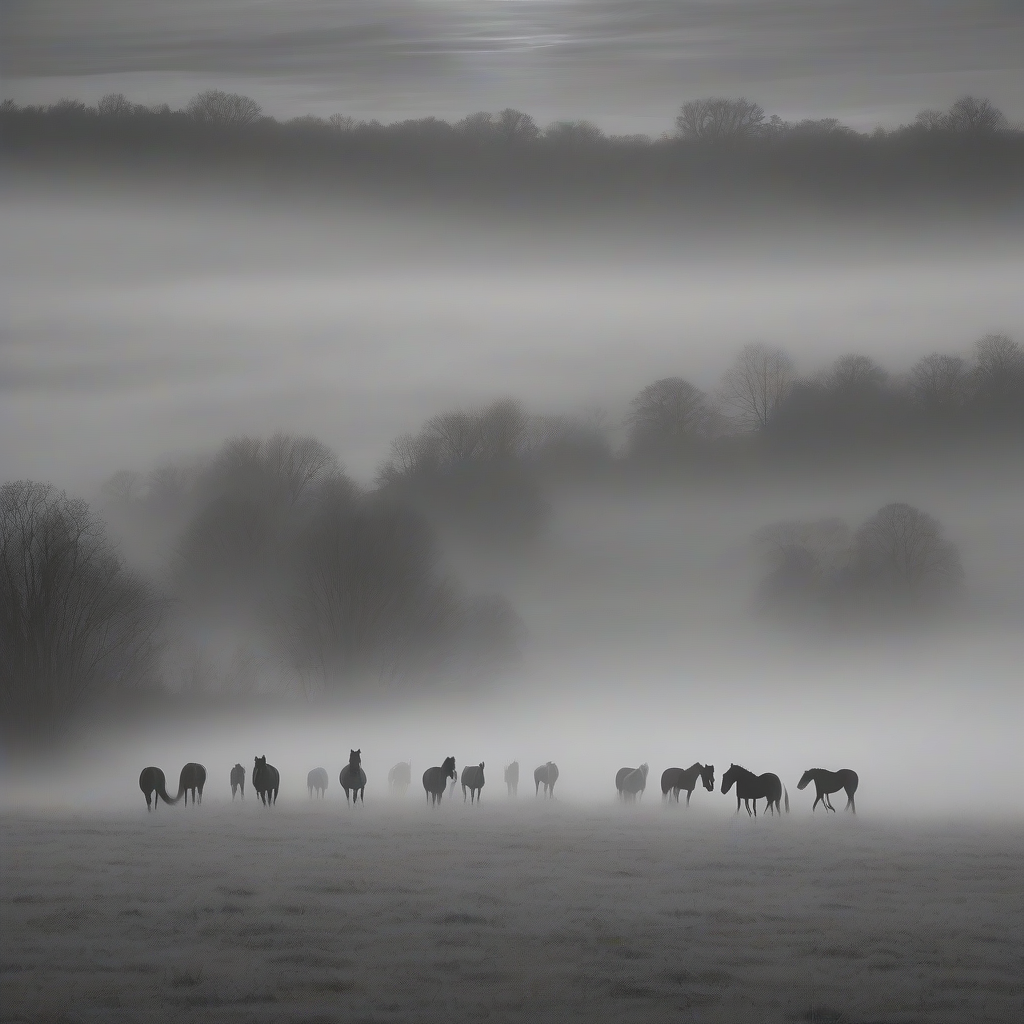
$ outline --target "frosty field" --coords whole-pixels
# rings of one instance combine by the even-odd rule
[[[331,797],[317,805],[290,800],[271,810],[209,799],[200,807],[88,812],[4,810],[1,818],[0,1018],[6,1021],[632,1021],[1020,1021],[1024,1005],[1024,827],[975,820],[942,821],[808,813],[803,806],[781,819],[733,817],[721,796],[696,792],[692,808],[664,808],[656,797],[634,807],[507,798],[493,784],[478,808],[447,800],[433,812],[411,790],[407,801],[380,800],[352,810]]]

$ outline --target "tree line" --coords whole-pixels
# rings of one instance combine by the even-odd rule
[[[167,685],[190,700],[220,694],[240,697],[289,684],[311,694],[400,687],[491,673],[518,656],[523,625],[509,603],[499,596],[471,595],[444,567],[435,532],[423,515],[387,494],[362,491],[341,471],[334,453],[315,438],[279,435],[266,439],[244,437],[230,440],[206,463],[162,465],[147,475],[122,470],[105,483],[103,516],[135,546],[161,551],[160,565],[148,574],[132,567],[95,508],[47,484],[19,480],[0,487],[0,710],[5,732],[28,737],[59,733],[96,700]]]
[[[844,209],[882,203],[906,209],[940,206],[952,200],[966,207],[1012,210],[1020,198],[1024,165],[1024,132],[986,99],[964,95],[946,111],[924,110],[909,124],[861,133],[832,118],[788,122],[744,98],[709,97],[684,103],[672,129],[657,138],[640,135],[609,135],[587,120],[562,120],[541,128],[529,114],[513,109],[474,113],[454,122],[433,117],[395,122],[359,121],[342,114],[273,119],[250,97],[208,89],[177,110],[134,103],[121,94],[106,95],[93,107],[69,98],[47,106],[20,106],[9,100],[0,104],[0,135],[4,162],[9,166],[50,162],[66,168],[91,163],[163,173],[174,169],[228,171],[232,176],[282,185],[285,181],[458,198],[515,198],[526,203],[553,200],[563,205],[680,202],[694,209],[736,207],[739,215],[783,200],[803,204],[824,201]]]

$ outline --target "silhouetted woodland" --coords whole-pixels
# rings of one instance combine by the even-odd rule
[[[542,129],[528,114],[512,109],[474,113],[452,124],[435,117],[390,123],[356,121],[343,115],[275,120],[249,97],[209,89],[178,110],[135,104],[121,94],[106,95],[94,108],[69,98],[48,106],[0,105],[0,152],[7,167],[143,171],[154,174],[228,173],[232,182],[271,185],[276,193],[290,186],[348,190],[363,194],[496,201],[525,214],[535,204],[596,210],[613,206],[666,208],[666,204],[739,217],[778,206],[855,211],[876,205],[907,211],[987,210],[1009,214],[1018,209],[1024,185],[1024,133],[988,101],[965,95],[944,112],[924,111],[910,124],[863,134],[829,118],[788,123],[747,99],[706,98],[683,104],[674,129],[655,139],[642,135],[610,136],[588,121],[559,121]]]
[[[471,597],[443,567],[434,531],[422,514],[383,493],[363,493],[341,472],[334,454],[316,439],[278,435],[268,439],[238,438],[226,443],[212,460],[192,465],[165,465],[146,476],[128,471],[117,472],[105,485],[106,514],[123,536],[164,552],[159,588],[131,571],[90,506],[44,484],[17,482],[0,490],[0,678],[4,729],[60,732],[96,698],[161,685],[191,700],[301,689],[308,693],[355,693],[465,678],[480,682],[518,656],[523,625],[507,601],[497,596]]]

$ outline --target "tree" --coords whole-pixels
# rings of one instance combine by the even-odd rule
[[[581,146],[594,145],[604,139],[604,134],[598,126],[586,120],[562,121],[551,123],[544,131],[544,138],[555,144],[565,146]]]
[[[908,504],[896,502],[884,506],[860,527],[854,540],[854,572],[860,586],[871,596],[888,598],[900,603],[921,604],[960,596],[963,588],[964,572],[957,547],[943,538],[940,524],[931,516]]]
[[[795,379],[795,370],[792,360],[780,349],[760,344],[749,344],[743,348],[732,367],[727,370],[723,378],[721,391],[726,404],[737,412],[744,424],[755,429],[765,429],[787,395]]]
[[[540,132],[533,118],[529,115],[512,108],[506,108],[499,112],[495,120],[495,129],[498,134],[507,140],[516,142],[531,141],[537,138]]]
[[[943,126],[949,130],[962,133],[991,133],[1006,127],[1006,116],[988,100],[967,95],[956,100],[945,116]]]
[[[760,137],[763,133],[765,113],[760,105],[742,98],[736,99],[713,97],[686,102],[676,120],[677,133],[682,139],[710,142],[720,142],[744,140]]]
[[[706,395],[692,384],[678,377],[660,379],[644,387],[631,402],[631,412],[627,421],[630,428],[630,447],[636,453],[668,453],[679,450],[696,441],[707,439],[713,432],[714,415]]]
[[[978,413],[984,418],[994,418],[998,420],[1015,419],[1019,422],[1024,422],[1024,351],[1019,344],[1004,334],[988,334],[975,344],[974,392],[973,400]]]
[[[200,123],[241,127],[249,125],[261,119],[263,114],[260,104],[252,98],[215,89],[211,89],[198,94],[186,105],[185,112],[191,119]]]
[[[299,584],[291,616],[290,634],[293,660],[302,675],[315,675],[325,686],[337,685],[367,674],[388,680],[402,673],[425,667],[438,643],[450,644],[459,611],[459,601],[452,584],[439,571],[437,546],[427,521],[400,503],[365,498],[356,503],[323,502],[300,538],[298,552],[300,561]]]
[[[0,487],[0,707],[5,725],[28,734],[63,731],[74,717],[95,696],[136,686],[145,679],[155,656],[159,605],[148,587],[124,567],[88,505],[46,484],[20,480]]]
[[[960,411],[968,404],[972,389],[972,373],[967,361],[958,355],[946,354],[931,354],[918,361],[910,371],[909,378],[911,396],[917,405],[931,414],[947,417]]]

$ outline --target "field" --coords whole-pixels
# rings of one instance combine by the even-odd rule
[[[332,798],[318,804],[289,802],[272,809],[209,800],[201,807],[89,812],[6,810],[2,814],[0,1017],[5,1021],[667,1021],[1018,1021],[1024,1018],[1024,827],[983,821],[923,821],[799,813],[753,821],[708,804],[666,809],[656,799],[634,807],[507,799],[493,789],[479,808],[448,801],[431,811],[411,795],[350,810]]]

